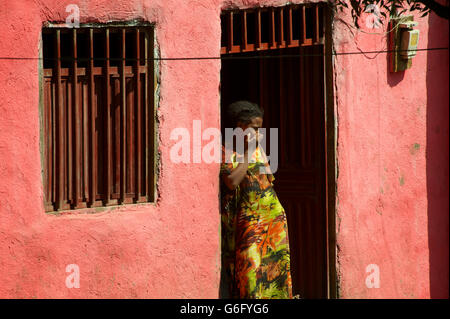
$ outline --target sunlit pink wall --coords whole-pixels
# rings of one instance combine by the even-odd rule
[[[412,61],[412,67],[404,72],[390,73],[387,53],[372,53],[353,55],[336,56],[334,73],[338,132],[337,145],[338,176],[337,187],[337,224],[338,266],[340,282],[340,296],[346,298],[409,298],[448,297],[448,107],[449,103],[448,88],[448,50],[438,51],[419,51]],[[388,49],[386,36],[359,32],[348,26],[351,20],[349,16],[340,15],[336,21],[334,33],[335,51],[340,52],[377,51]],[[448,21],[433,15],[421,19],[416,12],[414,20],[419,22],[420,37],[419,48],[448,47]],[[373,271],[370,265],[378,266],[380,277],[379,288],[367,288],[366,279]],[[381,29],[369,29],[362,18],[361,29],[367,32],[381,32]],[[430,189],[430,182],[435,186]],[[434,245],[433,256],[431,250]]]
[[[0,60],[0,274],[0,298],[35,298],[217,298],[219,288],[220,254],[217,164],[174,164],[169,160],[170,133],[173,128],[186,127],[190,130],[194,119],[201,120],[203,127],[219,127],[219,102],[220,60],[160,61],[159,123],[158,150],[160,154],[157,204],[129,206],[93,214],[78,213],[56,216],[44,214],[40,151],[39,102],[39,69],[37,60]],[[419,52],[413,61],[413,67],[402,75],[389,75],[385,53],[371,59],[360,54],[335,57],[335,84],[338,143],[337,160],[339,171],[337,186],[337,212],[338,266],[342,297],[430,297],[430,262],[429,241],[435,243],[434,265],[448,279],[448,247],[442,247],[441,240],[448,237],[448,196],[442,194],[448,186],[448,146],[443,146],[448,134],[448,96],[448,51],[440,52]],[[44,21],[66,21],[65,5],[77,3],[81,11],[81,23],[141,19],[156,23],[156,38],[161,57],[219,56],[220,52],[220,10],[232,4],[244,7],[260,4],[279,5],[284,1],[161,0],[147,1],[116,0],[68,1],[45,0],[37,2],[19,0],[0,2],[0,57],[38,57],[41,27]],[[334,33],[335,48],[337,52],[387,49],[381,36],[359,34],[336,21]],[[377,264],[380,269],[380,288],[368,289],[365,284],[367,264]],[[80,266],[80,288],[67,289],[65,283],[69,263]],[[434,33],[434,46],[448,46],[448,26],[436,20],[434,28],[443,34]],[[428,47],[428,18],[419,19],[421,34],[419,48]],[[430,147],[434,150],[434,163],[443,169],[430,175],[426,154]],[[433,199],[435,237],[429,239],[430,195]],[[432,123],[427,122],[430,108],[435,109]],[[449,291],[437,281],[436,291]],[[430,181],[437,191],[430,194]],[[431,88],[435,93],[431,98],[427,93]],[[444,114],[436,117],[436,109]],[[447,272],[444,267],[446,250]]]

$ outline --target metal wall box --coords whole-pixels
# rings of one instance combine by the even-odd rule
[[[418,23],[413,21],[413,16],[411,15],[409,16],[403,16],[390,19],[388,28],[389,34],[389,54],[390,72],[396,72],[403,71],[410,68],[412,64],[411,56],[406,58],[401,54],[408,53],[407,51],[402,51],[402,36],[404,32],[413,31],[419,31],[410,29]],[[411,40],[415,40],[412,37]],[[414,53],[415,56],[415,50]]]

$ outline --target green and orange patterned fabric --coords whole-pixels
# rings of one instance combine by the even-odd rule
[[[222,147],[221,180],[221,210],[222,232],[222,256],[223,266],[229,280],[229,297],[234,298],[257,299],[292,299],[292,284],[290,270],[290,255],[286,214],[273,188],[274,176],[270,173],[260,173],[260,167],[268,168],[269,164],[264,161],[260,148],[256,148],[246,174],[239,186],[233,190],[227,186],[226,178],[238,164],[235,152],[231,152],[227,162],[225,147]]]

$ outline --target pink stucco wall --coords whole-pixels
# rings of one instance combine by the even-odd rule
[[[200,119],[205,127],[219,127],[219,61],[169,61],[160,63],[161,75],[159,119],[159,150],[161,154],[160,173],[158,184],[159,198],[157,204],[130,206],[94,214],[75,214],[63,216],[52,216],[44,213],[39,140],[39,86],[37,61],[0,60],[0,251],[0,297],[24,297],[28,298],[65,297],[214,298],[218,296],[220,262],[218,194],[218,164],[175,165],[168,159],[171,129],[178,127],[191,128],[193,119]],[[218,3],[203,4],[199,1],[104,1],[59,1],[54,0],[32,1],[0,1],[0,18],[3,22],[0,28],[0,56],[38,57],[39,51],[39,38],[43,21],[66,21],[66,4],[77,3],[81,11],[81,22],[91,21],[128,20],[140,18],[156,23],[156,35],[161,55],[167,57],[194,56],[215,56],[219,54],[220,28]],[[69,263],[80,266],[80,289],[69,289],[65,287],[66,267]]]
[[[449,103],[448,86],[448,50],[438,51],[419,51],[413,59],[412,67],[404,72],[390,73],[387,53],[336,56],[334,73],[338,132],[337,145],[338,176],[337,187],[337,218],[338,268],[340,280],[340,295],[344,298],[424,298],[433,297],[448,298],[448,187],[449,183],[448,158],[448,107]],[[334,39],[336,52],[380,51],[388,49],[386,36],[358,32],[347,26],[351,19],[343,15],[336,21]],[[448,21],[438,18],[435,14],[422,18],[416,12],[414,20],[419,22],[420,37],[419,48],[448,47]],[[380,288],[367,288],[365,279],[373,270],[365,268],[371,264],[379,266]],[[360,24],[364,32],[381,32],[366,27],[364,22]]]
[[[7,298],[104,298],[218,298],[220,258],[217,164],[174,164],[169,160],[170,132],[175,127],[191,128],[193,119],[200,119],[204,127],[219,127],[219,102],[220,60],[164,61],[160,63],[159,142],[158,203],[123,207],[92,214],[76,213],[57,216],[44,214],[40,154],[39,101],[39,69],[37,60],[0,60],[0,274],[0,297]],[[448,176],[448,147],[443,144],[448,137],[448,123],[440,113],[448,117],[448,51],[418,53],[413,62],[413,67],[402,75],[389,75],[385,54],[369,59],[361,55],[336,57],[334,70],[338,135],[337,161],[339,166],[337,219],[338,265],[342,297],[430,297],[430,269],[434,268],[448,278],[448,248],[440,244],[448,235]],[[218,56],[220,47],[220,9],[228,5],[251,6],[259,3],[279,5],[284,1],[161,0],[73,1],[39,0],[0,1],[0,57],[38,57],[41,26],[44,21],[66,21],[66,4],[77,3],[81,10],[81,22],[103,22],[141,18],[156,23],[156,37],[161,57]],[[386,48],[380,36],[358,34],[355,38],[343,23],[337,23],[334,38],[336,51],[374,50]],[[427,47],[433,36],[433,46],[448,46],[447,36],[428,33],[427,18],[419,19],[421,34],[420,47]],[[369,290],[365,285],[365,266],[378,263],[381,274],[381,288]],[[65,267],[76,263],[80,268],[80,289],[67,289]],[[448,25],[436,19],[434,27],[448,33]],[[436,293],[447,290],[434,277]],[[426,154],[434,149],[431,164]],[[431,242],[434,246],[434,258],[430,257]],[[437,235],[429,236],[429,224]]]

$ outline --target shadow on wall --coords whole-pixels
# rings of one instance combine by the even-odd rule
[[[430,298],[449,298],[449,292],[449,165],[449,88],[449,50],[437,50],[435,51],[427,51],[427,67],[426,84],[427,88],[426,125],[427,136],[426,163],[428,210],[428,231],[430,275]],[[449,21],[439,17],[432,12],[429,17],[428,48],[449,47]]]

